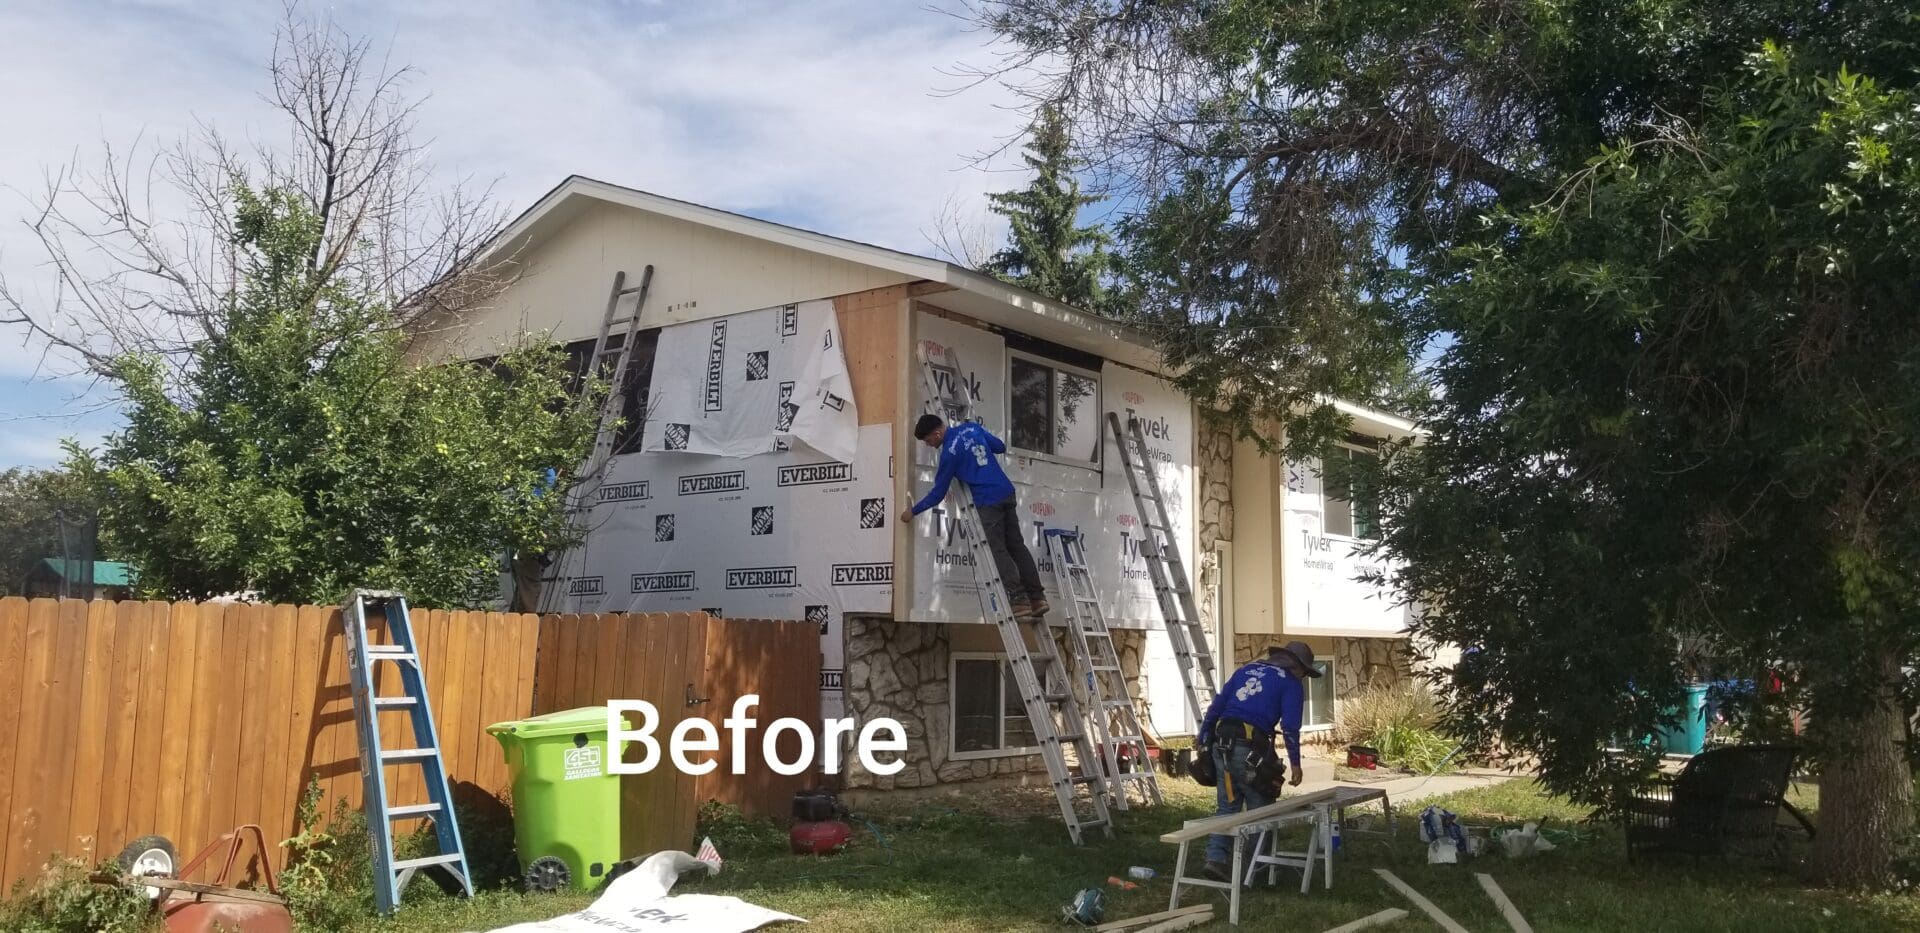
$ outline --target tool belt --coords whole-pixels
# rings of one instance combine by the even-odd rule
[[[1238,719],[1220,718],[1213,727],[1212,745],[1229,749],[1233,743],[1242,742],[1256,746],[1248,759],[1253,771],[1252,777],[1256,787],[1273,788],[1276,794],[1287,773],[1285,765],[1273,747],[1272,733]]]

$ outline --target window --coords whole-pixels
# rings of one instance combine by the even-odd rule
[[[1101,443],[1099,377],[1091,372],[1028,356],[1009,355],[1010,446],[1026,452],[1078,463],[1098,463]]]
[[[1342,445],[1323,466],[1324,500],[1324,530],[1325,534],[1370,540],[1378,537],[1377,500],[1372,491],[1365,485],[1366,477],[1377,463],[1378,454]]]
[[[1303,729],[1332,727],[1335,715],[1333,678],[1333,662],[1329,660],[1316,660],[1313,666],[1322,676],[1315,678],[1307,678],[1305,689],[1305,706],[1302,722]]]
[[[1038,746],[1011,670],[1003,658],[980,654],[955,654],[951,670],[952,714],[952,752],[957,757],[988,757],[1029,752]]]
[[[650,406],[649,393],[659,334],[658,327],[639,331],[635,336],[634,352],[629,357],[622,393],[622,424],[615,434],[613,454],[622,455],[639,451]],[[570,376],[568,391],[578,395],[595,341],[588,339],[568,344],[564,349],[567,359],[566,368]],[[624,332],[609,334],[609,348],[603,359],[602,379],[611,379],[613,362],[619,343],[624,337]]]

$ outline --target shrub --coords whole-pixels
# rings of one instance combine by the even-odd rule
[[[1444,765],[1452,766],[1449,756],[1457,744],[1439,731],[1441,711],[1437,700],[1426,687],[1418,685],[1409,688],[1396,689],[1373,687],[1341,702],[1336,726],[1338,735],[1345,743],[1371,746],[1379,752],[1383,763],[1421,773],[1434,773]]]
[[[336,801],[330,814],[323,811],[323,791],[316,779],[306,788],[297,810],[299,833],[281,844],[289,850],[287,869],[281,873],[282,888],[295,919],[302,930],[337,930],[372,912],[372,854],[363,813],[348,807],[345,800]]]
[[[165,929],[142,888],[97,884],[89,880],[89,868],[78,859],[55,858],[38,877],[16,883],[8,901],[0,904],[0,928],[15,933],[146,933]],[[99,870],[117,872],[117,866],[103,865]]]

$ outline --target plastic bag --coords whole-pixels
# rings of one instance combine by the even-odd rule
[[[1552,842],[1540,834],[1538,824],[1530,822],[1518,829],[1507,829],[1496,834],[1496,838],[1500,845],[1505,856],[1514,859],[1529,857],[1540,852],[1551,851],[1556,848]]]
[[[1455,814],[1435,806],[1429,806],[1422,813],[1419,821],[1421,841],[1427,843],[1429,851],[1428,860],[1430,864],[1451,864],[1472,853],[1465,829],[1459,825]]]

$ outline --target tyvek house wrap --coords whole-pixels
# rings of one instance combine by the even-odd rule
[[[744,457],[786,449],[798,442],[843,463],[856,457],[859,423],[831,300],[821,300],[670,326],[660,332],[642,450]]]

